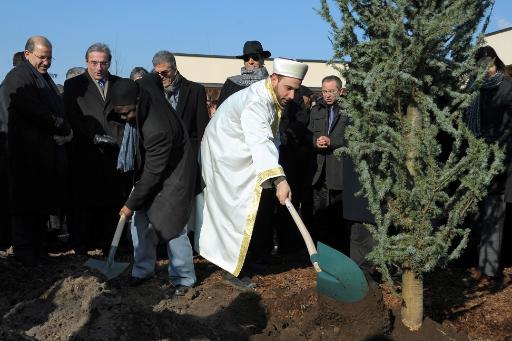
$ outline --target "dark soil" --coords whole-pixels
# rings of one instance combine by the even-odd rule
[[[223,282],[221,270],[198,256],[195,261],[199,284],[183,297],[170,297],[167,279],[167,260],[159,260],[156,276],[138,287],[128,287],[129,271],[109,282],[104,282],[101,277],[84,266],[87,257],[75,255],[72,251],[51,254],[52,260],[48,265],[25,269],[8,253],[0,252],[0,340],[64,340],[68,339],[81,340],[111,339],[128,340],[404,340],[504,340],[512,338],[512,287],[495,287],[482,285],[473,279],[471,270],[454,268],[437,272],[425,279],[425,310],[426,318],[420,331],[412,333],[401,325],[399,313],[400,300],[391,295],[384,284],[372,290],[361,302],[349,304],[337,302],[328,297],[318,295],[315,289],[315,272],[309,265],[306,257],[273,257],[266,272],[254,277],[257,287],[255,291],[241,292]],[[129,254],[117,256],[118,260],[130,260]],[[101,257],[99,250],[91,256]]]

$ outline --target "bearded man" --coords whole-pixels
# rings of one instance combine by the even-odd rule
[[[291,192],[282,167],[278,164],[279,124],[282,110],[295,96],[307,71],[308,65],[293,60],[277,58],[274,61],[274,71],[271,76],[231,95],[218,110],[206,128],[201,147],[202,173],[205,184],[205,205],[203,211],[203,223],[196,241],[196,249],[202,256],[235,276],[239,276],[247,254],[263,189],[274,187],[279,202],[284,205],[286,199],[291,198]],[[235,280],[234,284],[243,284]]]

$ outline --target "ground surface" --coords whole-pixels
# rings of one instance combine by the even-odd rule
[[[53,253],[50,264],[29,269],[24,268],[6,252],[0,254],[0,340],[20,340],[24,339],[55,340],[73,339],[82,340],[109,339],[134,340],[394,340],[512,340],[512,286],[498,287],[476,283],[471,270],[458,268],[445,269],[425,279],[425,319],[422,329],[414,334],[401,327],[399,313],[400,302],[382,285],[369,293],[362,302],[354,304],[341,304],[315,292],[315,274],[305,257],[274,257],[266,272],[253,278],[258,286],[253,292],[241,292],[222,282],[222,273],[217,267],[198,257],[195,261],[199,284],[183,297],[169,297],[168,290],[166,260],[159,260],[156,277],[134,289],[127,284],[129,273],[107,283],[83,265],[88,258],[69,252]],[[119,256],[117,260],[129,260],[129,254]]]

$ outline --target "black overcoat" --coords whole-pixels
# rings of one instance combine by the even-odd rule
[[[501,147],[505,149],[505,171],[492,180],[490,187],[489,194],[500,194],[505,193],[505,200],[512,203],[512,80],[506,76],[498,87],[490,89],[482,89],[480,100],[481,134],[487,142],[492,143],[498,142]]]
[[[74,205],[103,206],[120,206],[126,199],[126,178],[116,169],[119,150],[118,145],[111,146],[95,145],[93,141],[95,135],[109,135],[113,137],[120,143],[124,129],[124,124],[112,120],[108,120],[113,110],[108,90],[104,100],[94,81],[87,72],[69,79],[64,83],[64,101],[66,113],[69,118],[74,134],[74,138],[71,145],[70,161],[71,175],[71,189]],[[109,75],[108,87],[111,88],[120,77]]]
[[[178,103],[176,109],[178,117],[183,121],[193,149],[196,154],[197,155],[204,132],[209,120],[208,111],[206,101],[206,89],[200,84],[190,81],[183,77],[180,87]]]
[[[334,150],[344,145],[344,130],[346,117],[342,115],[341,111],[335,108],[335,115],[329,132],[327,132],[328,124],[328,106],[322,99],[311,109],[310,120],[308,128],[312,135],[312,142],[316,156],[316,166],[314,170],[312,185],[316,185],[320,178],[325,167],[325,179],[328,189],[335,190],[343,190],[342,169],[342,161],[336,158],[333,153]],[[321,136],[325,136],[329,137],[331,142],[329,147],[325,149],[316,148],[316,139]]]
[[[138,147],[138,158],[135,185],[126,203],[127,207],[133,210],[147,210],[149,219],[161,237],[165,240],[172,239],[182,231],[188,220],[191,211],[198,165],[183,123],[179,118],[165,98],[160,79],[151,74],[146,76],[138,82],[140,88],[139,103],[137,108],[136,121],[139,140]]]
[[[64,147],[57,146],[53,138],[54,134],[64,136],[70,134],[70,128],[64,116],[62,100],[55,90],[53,82],[46,74],[46,81],[41,78],[36,69],[25,60],[22,64],[11,70],[5,78],[2,91],[6,93],[8,116],[8,162],[9,198],[11,214],[15,215],[34,214],[46,214],[55,213],[62,203],[63,187],[65,186],[67,163]]]

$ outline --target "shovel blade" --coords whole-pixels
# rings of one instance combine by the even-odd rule
[[[129,264],[130,263],[113,262],[109,265],[107,261],[104,261],[96,259],[89,259],[84,265],[93,270],[99,271],[104,277],[107,281],[118,276],[125,271]]]
[[[317,274],[317,291],[338,301],[346,302],[350,303],[359,301],[365,297],[368,291],[368,284],[363,273],[357,264],[344,254],[320,242],[317,243],[318,253],[317,258],[322,271]]]

